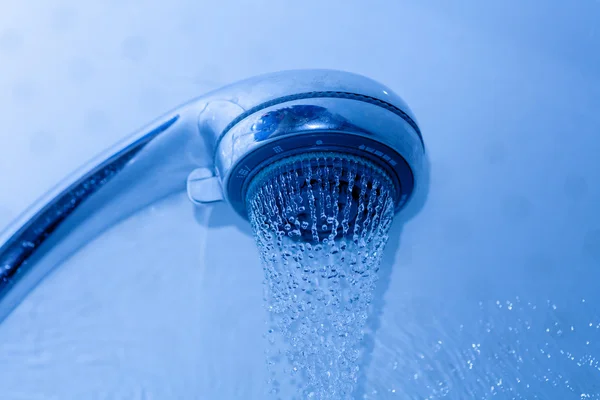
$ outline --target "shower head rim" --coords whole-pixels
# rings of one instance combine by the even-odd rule
[[[424,143],[421,131],[415,120],[409,113],[401,108],[387,101],[364,94],[350,92],[336,91],[311,91],[278,97],[261,103],[243,112],[233,119],[223,130],[218,136],[215,147],[216,152],[220,142],[235,125],[254,114],[276,105],[299,100],[316,99],[349,99],[363,102],[381,107],[399,116],[414,129],[424,149]]]
[[[396,212],[400,211],[409,201],[414,191],[416,180],[413,170],[406,159],[389,146],[365,136],[357,134],[350,134],[343,132],[321,132],[301,133],[280,138],[272,139],[271,143],[282,145],[284,140],[296,141],[298,136],[305,140],[312,142],[322,139],[330,138],[334,136],[343,136],[347,141],[351,140],[361,143],[366,143],[374,148],[385,148],[388,153],[395,153],[397,164],[393,167],[371,152],[361,149],[364,145],[352,147],[350,143],[343,144],[327,145],[296,147],[268,158],[262,157],[261,153],[268,152],[270,146],[261,146],[248,153],[231,169],[227,175],[222,177],[224,192],[227,201],[242,218],[247,219],[247,204],[245,203],[248,187],[253,179],[259,174],[264,166],[295,155],[299,153],[306,154],[318,152],[338,153],[362,158],[382,169],[392,181],[396,193],[395,200],[395,208]],[[241,176],[239,171],[247,170],[247,175]],[[254,162],[255,158],[261,161]]]

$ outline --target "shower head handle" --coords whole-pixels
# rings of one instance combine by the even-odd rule
[[[263,75],[233,84],[207,94],[171,111],[99,156],[62,182],[32,206],[0,234],[0,322],[4,319],[43,278],[74,252],[115,223],[136,211],[174,192],[187,190],[191,199],[200,204],[226,199],[239,214],[245,217],[244,193],[252,176],[264,165],[286,155],[315,150],[332,150],[353,152],[372,159],[390,171],[400,185],[420,183],[425,158],[421,134],[412,113],[401,99],[386,87],[365,77],[345,72],[325,70],[300,70]],[[403,200],[413,191],[412,187]]]

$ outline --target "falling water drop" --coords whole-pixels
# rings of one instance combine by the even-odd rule
[[[268,333],[270,348],[267,363],[272,379],[271,391],[282,396],[286,385],[294,391],[290,398],[330,400],[351,398],[356,385],[361,357],[361,342],[383,248],[387,241],[387,235],[394,213],[392,183],[386,174],[376,166],[362,159],[329,153],[314,153],[282,160],[265,169],[253,180],[248,191],[249,217],[261,255],[265,275],[266,307],[269,312]]]

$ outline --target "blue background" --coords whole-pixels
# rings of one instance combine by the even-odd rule
[[[0,16],[0,223],[2,227],[72,170],[135,129],[184,101],[227,83],[261,73],[294,68],[335,68],[364,74],[391,87],[407,101],[421,125],[432,165],[430,194],[424,210],[410,221],[396,220],[385,258],[372,326],[377,332],[366,341],[370,356],[364,361],[359,397],[390,399],[600,399],[600,272],[600,136],[600,2],[592,0],[420,1],[249,1],[136,0],[73,1],[3,1]],[[224,205],[196,210],[181,193],[140,212],[88,245],[53,274],[0,326],[0,399],[261,399],[264,388],[262,273],[249,228]]]

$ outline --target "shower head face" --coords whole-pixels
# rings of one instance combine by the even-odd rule
[[[248,207],[246,201],[250,183],[257,174],[274,163],[289,157],[318,152],[330,152],[359,158],[370,162],[386,173],[392,183],[394,194],[394,207],[397,212],[405,205],[415,188],[423,161],[424,149],[420,134],[415,122],[400,110],[380,101],[342,94],[329,93],[326,97],[313,97],[271,104],[243,115],[227,127],[219,139],[215,156],[215,163],[222,182],[225,198],[240,215],[247,219]]]
[[[361,238],[366,241],[372,235],[387,231],[384,221],[391,220],[398,191],[388,173],[366,159],[346,154],[329,152],[319,152],[287,157],[278,161],[264,169],[252,179],[247,194],[248,216],[255,230],[265,229],[270,232],[279,232],[290,240],[308,243],[334,242],[341,239],[359,240],[358,233],[362,233]]]

